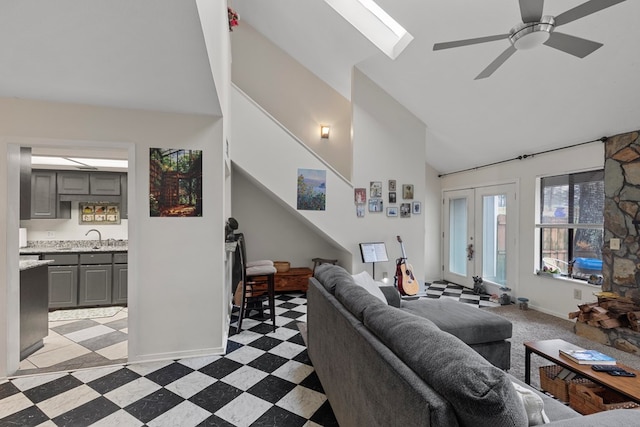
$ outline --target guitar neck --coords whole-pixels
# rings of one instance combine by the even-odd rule
[[[401,248],[402,255],[402,259],[407,259],[405,252],[405,250],[403,242],[399,235],[398,237],[397,235],[397,239],[400,244]]]

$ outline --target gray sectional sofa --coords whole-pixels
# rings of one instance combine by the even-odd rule
[[[564,405],[532,389],[491,363],[459,338],[443,330],[427,317],[424,308],[398,299],[393,292],[385,289],[386,303],[355,283],[351,275],[339,266],[325,264],[316,268],[315,277],[311,278],[307,295],[308,353],[338,421],[341,427],[404,426],[529,426],[528,415],[516,389],[534,396],[544,408],[544,412],[553,425],[582,427],[640,425],[640,410],[618,410],[583,416]],[[503,344],[497,345],[489,354],[496,356]],[[445,312],[436,317],[447,328],[447,322],[443,319]],[[456,331],[463,339],[465,331]]]

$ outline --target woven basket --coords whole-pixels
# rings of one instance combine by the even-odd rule
[[[569,391],[569,404],[571,408],[584,415],[586,415],[608,410],[619,409],[628,409],[639,408],[640,405],[629,400],[629,398],[608,388],[592,383],[590,384],[570,384]]]
[[[284,261],[274,261],[273,263],[278,273],[281,273],[288,272],[290,268],[290,262]]]
[[[545,391],[553,395],[558,400],[564,403],[569,403],[569,386],[571,383],[578,384],[586,384],[593,383],[589,380],[581,377],[575,377],[570,380],[565,380],[556,377],[561,372],[563,368],[557,365],[552,365],[548,366],[543,366],[539,368],[540,382],[540,388]]]

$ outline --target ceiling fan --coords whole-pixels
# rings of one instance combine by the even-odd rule
[[[434,44],[433,51],[477,44],[505,39],[509,39],[511,45],[504,51],[475,78],[476,80],[489,77],[510,57],[518,50],[530,49],[543,44],[580,58],[584,58],[602,46],[603,44],[596,42],[554,31],[556,27],[569,23],[619,3],[626,0],[590,0],[555,17],[548,15],[542,16],[544,0],[519,0],[520,9],[523,22],[519,23],[512,28],[508,34],[504,34],[461,40]]]

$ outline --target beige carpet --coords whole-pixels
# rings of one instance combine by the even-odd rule
[[[513,322],[513,335],[511,339],[511,368],[509,372],[519,379],[524,381],[524,342],[559,338],[578,346],[597,350],[616,358],[619,362],[635,369],[640,369],[640,356],[629,353],[598,343],[577,335],[573,331],[574,321],[562,319],[534,310],[520,310],[517,304],[497,307],[483,308],[504,317]],[[531,384],[539,388],[539,367],[552,364],[550,362],[532,353],[531,360]]]

